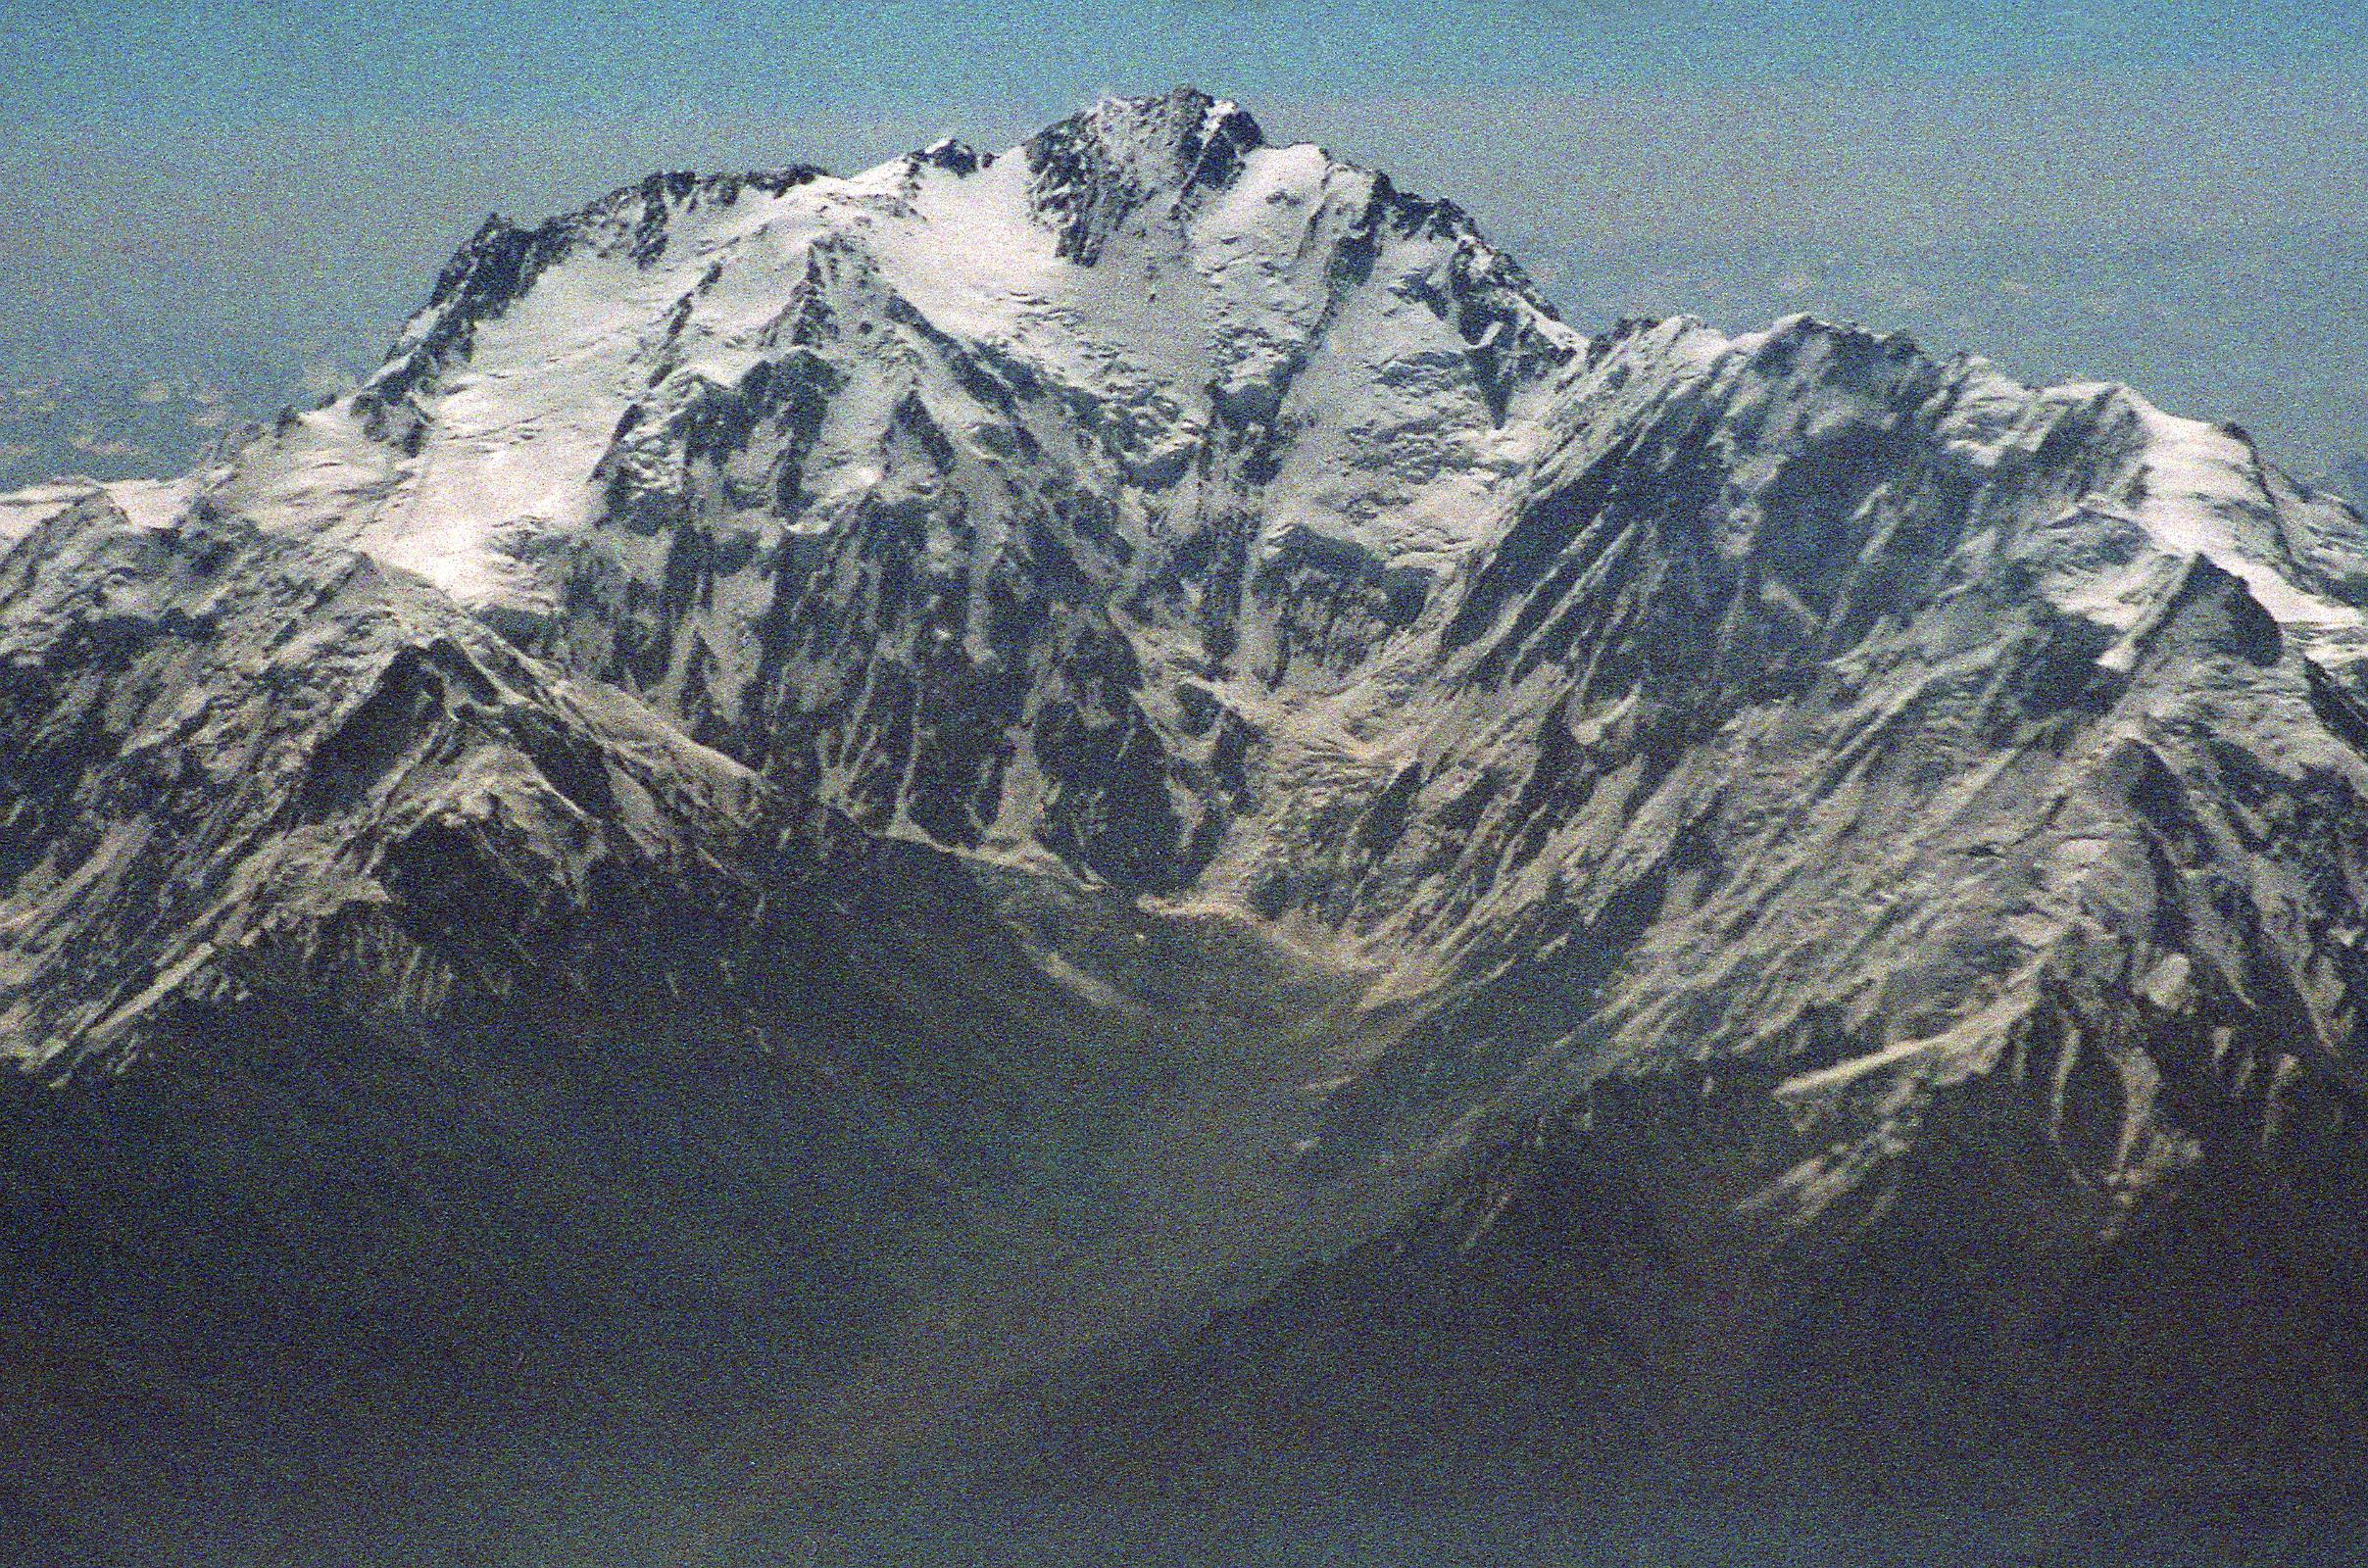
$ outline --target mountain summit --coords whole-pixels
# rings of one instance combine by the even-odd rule
[[[661,174],[530,230],[491,220],[450,264],[374,376],[173,487],[44,487],[0,505],[0,1034],[15,1282],[79,1371],[31,1396],[7,1494],[57,1550],[215,1551],[408,1562],[500,1500],[497,1553],[640,1562],[601,1519],[703,1562],[791,1540],[917,1476],[1026,1495],[1258,1509],[1314,1489],[1494,1485],[1991,1499],[2055,1523],[2080,1496],[2351,1495],[2363,1449],[2368,921],[2368,523],[2266,466],[2242,431],[2173,417],[2120,385],[2019,386],[1983,362],[1803,317],[1736,337],[1684,318],[1574,331],[1462,215],[1183,90],[1101,104],[995,156],[947,140],[860,173]]]

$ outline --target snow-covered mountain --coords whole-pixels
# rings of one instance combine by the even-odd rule
[[[1415,200],[1311,147],[1269,148],[1241,110],[1192,94],[1102,106],[996,159],[948,142],[843,181],[803,170],[720,179],[659,178],[531,232],[491,222],[453,264],[382,370],[355,396],[288,422],[210,490],[219,505],[273,530],[325,533],[424,576],[546,654],[642,694],[713,743],[771,771],[812,774],[818,794],[879,829],[1017,854],[1041,845],[1115,882],[1169,891],[1189,883],[1225,838],[1251,734],[1326,704],[1475,547],[1545,436],[1537,417],[1580,342],[1450,205]]]
[[[1676,1455],[1782,1446],[1922,1484],[2193,1473],[2250,1486],[2315,1454],[2314,1487],[2358,1482],[2368,1260],[2359,1139],[2368,888],[2368,523],[2267,468],[2241,430],[2173,418],[2122,386],[2020,387],[1982,363],[1801,317],[1733,339],[1684,318],[1578,335],[1462,218],[1189,91],[1103,104],[995,157],[947,141],[860,174],[662,175],[532,230],[491,220],[455,260],[375,376],[175,487],[51,486],[0,507],[0,1044],[35,1083],[9,1110],[15,1172],[39,1173],[112,1127],[69,1234],[86,1240],[206,1139],[195,1111],[238,1084],[233,1191],[309,1192],[322,1170],[451,1169],[442,1078],[532,1102],[491,1141],[529,1183],[626,1154],[662,1200],[657,1248],[740,1282],[699,1308],[716,1346],[782,1331],[753,1300],[779,1279],[861,1326],[700,1418],[778,1514],[922,1453],[1026,1452],[1064,1432],[1194,1457],[1181,1474],[1265,1472],[1268,1448],[1462,1455],[1505,1435],[1573,1469],[1655,1442]],[[452,1244],[485,1270],[615,1234],[599,1205]],[[434,1227],[369,1254],[270,1266],[352,1294],[447,1233]],[[79,1246],[50,1246],[32,1279],[108,1335]],[[272,1149],[264,1107],[301,1081],[306,1113],[376,1131]],[[589,1307],[577,1270],[551,1320],[662,1338],[667,1313]],[[172,1205],[145,1234],[164,1279],[206,1275]],[[835,1297],[851,1215],[896,1215]],[[451,1309],[428,1292],[339,1346]],[[737,1173],[725,1211],[686,1199],[718,1164]],[[503,1347],[532,1314],[470,1297]]]

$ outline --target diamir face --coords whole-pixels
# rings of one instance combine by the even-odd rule
[[[2168,416],[2123,386],[2021,387],[1980,362],[1801,317],[1735,338],[1681,318],[1582,337],[1463,217],[1184,90],[1103,104],[995,157],[947,141],[862,174],[660,175],[531,231],[489,220],[359,391],[281,421],[178,486],[48,485],[0,511],[0,1046],[16,1062],[5,1124],[25,1292],[89,1346],[152,1337],[113,1370],[183,1411],[212,1529],[251,1540],[238,1483],[376,1413],[429,1453],[475,1453],[483,1412],[531,1394],[556,1431],[621,1383],[654,1420],[761,1458],[786,1497],[936,1454],[1089,1436],[1245,1480],[1279,1409],[1402,1458],[1390,1384],[1459,1391],[1414,1446],[1437,1464],[1522,1437],[1565,1468],[1635,1443],[1790,1471],[2086,1486],[2185,1467],[2246,1486],[2358,1447],[2368,859],[2368,525],[2265,466],[2242,431]],[[111,1488],[154,1480],[163,1450],[63,1395],[37,1410],[32,1518],[71,1537],[157,1528]],[[366,1348],[438,1333],[450,1342],[461,1414],[420,1416]],[[182,1312],[232,1347],[198,1396]],[[137,1258],[154,1299],[96,1260],[99,1237]],[[343,1496],[353,1467],[325,1461],[292,1490]],[[731,1364],[715,1400],[683,1392],[699,1357]],[[281,1342],[234,1326],[261,1311],[307,1325]],[[343,1367],[296,1405],[264,1391]]]

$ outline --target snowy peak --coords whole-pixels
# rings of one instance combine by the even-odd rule
[[[428,378],[469,352],[477,325],[507,311],[529,291],[546,269],[573,255],[624,256],[646,270],[665,254],[669,229],[687,214],[734,206],[746,192],[775,196],[827,175],[813,165],[793,167],[735,174],[702,175],[686,172],[653,173],[634,185],[622,187],[584,209],[526,229],[492,214],[441,272],[427,302],[409,323],[385,363],[355,396],[355,406],[377,421],[396,412]]]
[[[818,377],[779,518],[817,534],[843,526],[841,503],[870,493],[919,414],[949,437],[922,447],[1007,465],[1034,446],[1092,448],[1088,489],[1118,483],[1184,532],[1219,489],[1262,488],[1270,534],[1309,533],[1430,569],[1467,547],[1487,503],[1536,441],[1535,414],[1582,342],[1450,203],[1421,201],[1310,146],[1270,147],[1234,106],[1185,91],[1099,105],[998,160],[948,140],[844,179],[801,168],[746,176],[659,175],[533,229],[491,220],[459,254],[377,375],[350,400],[292,418],[237,466],[220,499],[268,527],[322,528],[502,616],[545,619],[561,608],[568,551],[607,515],[626,433],[642,449],[687,406],[733,395],[761,366],[766,386]]]
[[[526,645],[650,700],[742,760],[798,778],[876,830],[1029,857],[1047,853],[1128,885],[1177,887],[1213,855],[1241,802],[1253,736],[1355,682],[1378,648],[1409,636],[1434,593],[1497,523],[1549,432],[1542,418],[1584,344],[1452,204],[1420,200],[1309,145],[1271,147],[1235,106],[1183,92],[1102,104],[997,159],[946,140],[852,176],[656,177],[531,231],[494,222],[465,248],[379,375],[349,400],[289,418],[211,485],[213,503],[269,530],[321,535],[425,577]]]
[[[970,174],[992,164],[993,154],[980,155],[965,142],[954,137],[944,137],[910,155],[914,166],[937,169],[960,175]]]
[[[1098,259],[1112,230],[1139,208],[1161,196],[1181,206],[1207,191],[1223,187],[1240,173],[1245,154],[1265,144],[1257,122],[1237,106],[1189,87],[1179,87],[1163,97],[1104,100],[1094,108],[1047,128],[1022,149],[1031,174],[1030,204],[1058,231],[1061,256],[1090,266]]]

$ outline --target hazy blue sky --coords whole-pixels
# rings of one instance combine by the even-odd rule
[[[180,369],[252,358],[266,381],[308,360],[366,362],[484,211],[538,217],[659,167],[860,166],[951,129],[997,147],[1098,95],[1195,82],[1245,101],[1275,134],[1308,137],[1464,203],[1586,319],[1622,309],[1698,309],[1735,326],[1792,307],[1855,315],[1989,353],[2027,374],[2122,374],[2197,413],[2245,415],[2301,458],[2368,445],[2368,0],[1881,5],[1550,0],[1546,3],[1159,0],[1147,5],[587,0],[571,5],[407,0],[224,5],[173,0],[2,0],[12,14],[0,41],[0,371]]]
[[[15,0],[22,24],[0,35],[0,106],[13,118],[126,123],[264,124],[450,115],[665,118],[690,102],[710,111],[843,117],[906,104],[1010,98],[1043,110],[1089,93],[1196,77],[1239,94],[1278,98],[1820,76],[1868,79],[1939,73],[2311,70],[2357,64],[2368,50],[2360,7],[2332,0],[2254,0],[2236,6],[2177,0],[1968,0],[1952,5],[1607,0],[1341,4],[1310,0],[1177,0],[1132,5],[1049,0],[990,6],[877,0],[728,5],[718,0],[574,0],[571,4],[399,0],[224,5],[196,0]]]

